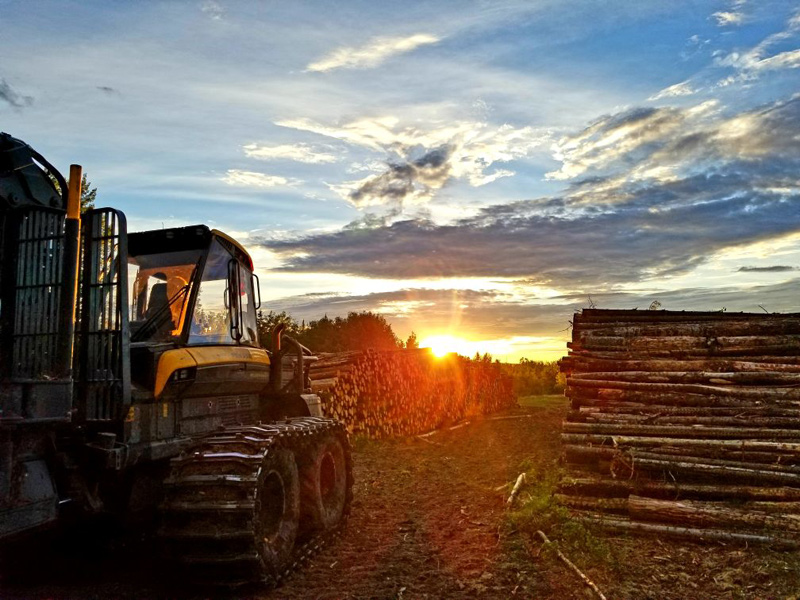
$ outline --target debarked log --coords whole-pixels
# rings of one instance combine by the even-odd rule
[[[628,337],[620,336],[603,336],[587,334],[581,339],[580,331],[573,330],[573,342],[568,343],[568,347],[575,349],[601,350],[618,349],[626,351],[639,351],[646,355],[656,349],[661,352],[668,351],[706,351],[711,353],[734,352],[766,353],[765,349],[779,348],[779,356],[788,351],[800,351],[800,335],[769,335],[727,336],[723,335],[649,336]]]
[[[627,423],[618,424],[596,423],[575,423],[565,422],[561,428],[564,433],[575,433],[598,434],[632,436],[649,436],[665,438],[740,439],[759,439],[763,440],[778,439],[800,439],[800,430],[790,429],[772,429],[764,427],[725,427],[670,425],[646,425]]]
[[[606,323],[590,323],[582,322],[575,328],[581,337],[588,335],[622,337],[628,338],[639,337],[693,336],[698,337],[735,336],[759,336],[792,335],[800,334],[800,318],[778,318],[758,320],[749,319],[697,322],[642,322],[621,321]]]
[[[619,513],[628,513],[628,502],[627,498],[600,498],[592,496],[580,496],[557,493],[552,497],[560,504],[570,508],[595,511]]]
[[[728,481],[742,481],[750,483],[779,484],[800,487],[800,474],[764,469],[757,469],[735,466],[712,464],[705,462],[688,462],[677,460],[662,460],[643,458],[634,455],[633,459],[627,460],[618,456],[613,466],[613,473],[623,477],[630,477],[642,470],[668,473],[674,476],[679,474],[719,478]]]
[[[780,452],[795,455],[800,455],[800,444],[796,443],[761,440],[731,440],[709,439],[673,438],[615,435],[562,433],[561,438],[563,442],[571,444],[581,444],[604,445],[626,447],[657,447],[662,446],[729,449],[744,451],[755,451]]]
[[[781,385],[790,386],[800,384],[800,373],[788,373],[777,371],[717,372],[707,371],[628,371],[624,372],[612,371],[602,371],[604,372],[576,373],[571,375],[570,382],[583,381],[612,381],[642,383],[695,384],[708,384],[710,380],[714,383],[736,385]]]
[[[617,517],[611,518],[595,515],[582,515],[577,517],[582,522],[600,527],[605,530],[618,533],[641,533],[651,535],[655,534],[696,541],[712,541],[731,542],[745,544],[762,544],[784,549],[795,549],[800,546],[798,542],[789,538],[775,535],[767,535],[715,529],[709,529],[673,526],[639,522]]]
[[[795,533],[800,531],[800,515],[779,515],[753,510],[744,510],[716,505],[710,506],[703,502],[661,500],[632,495],[627,500],[629,516],[634,519],[671,523],[682,525],[706,527],[740,527],[754,529],[772,529]]]
[[[612,404],[602,406],[580,407],[580,413],[591,414],[611,414],[655,416],[731,416],[744,418],[755,417],[788,417],[800,420],[800,409],[761,405],[754,405],[743,408],[739,407],[702,407],[658,405],[644,405],[637,403],[625,403],[620,405]]]
[[[800,387],[789,387],[777,388],[773,387],[741,386],[731,387],[695,384],[655,383],[644,383],[620,381],[590,379],[584,380],[571,377],[568,383],[570,388],[588,388],[631,391],[651,393],[690,394],[729,397],[740,399],[769,401],[774,400],[800,400]]]
[[[592,446],[564,444],[566,462],[577,463],[590,463],[600,460],[611,461],[620,455],[626,460],[645,458],[659,460],[685,462],[701,462],[726,466],[742,466],[748,468],[800,473],[800,456],[773,452],[743,452],[735,450],[722,450],[710,448],[658,448],[658,453],[640,450],[626,450],[609,446]]]
[[[643,496],[668,499],[733,500],[773,502],[779,504],[786,502],[800,503],[800,489],[791,487],[762,487],[721,483],[715,484],[704,484],[681,482],[663,482],[644,480],[621,480],[608,477],[583,477],[579,478],[564,478],[557,488],[561,493],[587,496],[591,495],[612,498],[627,498],[631,493]]]
[[[593,387],[575,387],[568,381],[565,395],[571,399],[573,408],[585,406],[606,406],[639,404],[644,405],[672,405],[676,407],[734,407],[749,408],[767,404],[777,407],[800,407],[800,400],[788,399],[771,399],[768,403],[763,401],[737,397],[730,395],[725,396],[671,392],[642,391],[626,389],[605,389]]]
[[[612,424],[625,425],[630,424],[672,426],[695,426],[733,428],[740,427],[757,427],[783,429],[800,429],[800,417],[767,417],[744,415],[726,417],[722,416],[659,415],[617,414],[607,414],[601,413],[585,414],[569,414],[567,418],[568,422],[579,422],[597,424]]]

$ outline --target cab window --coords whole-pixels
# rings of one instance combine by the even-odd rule
[[[257,345],[255,321],[256,314],[250,273],[215,239],[211,245],[199,286],[189,337],[189,344],[195,345],[210,344],[236,344]],[[237,271],[238,277],[231,277],[232,269]],[[235,328],[231,328],[231,315],[233,315]],[[238,289],[231,289],[231,282],[237,284]]]

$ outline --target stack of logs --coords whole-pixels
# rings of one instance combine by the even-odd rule
[[[561,434],[570,476],[561,481],[559,499],[582,519],[616,531],[637,531],[704,539],[722,539],[796,546],[800,538],[800,314],[746,314],[742,313],[592,310],[575,315],[570,354],[559,363],[567,378],[566,394],[573,404]]]
[[[312,391],[320,396],[324,413],[345,423],[351,433],[364,434],[372,438],[379,438],[418,434],[468,418],[492,412],[513,405],[514,399],[510,377],[501,373],[500,366],[490,362],[474,361],[454,354],[438,359],[427,349],[411,350],[349,352],[319,356],[319,360],[310,364],[309,373]]]

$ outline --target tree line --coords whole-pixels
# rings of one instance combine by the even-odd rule
[[[259,312],[257,322],[262,346],[270,350],[272,341],[271,334],[275,326],[282,323],[285,327],[284,332],[315,352],[338,352],[369,349],[382,350],[389,350],[418,347],[417,337],[413,330],[405,342],[399,338],[383,316],[368,311],[351,312],[345,317],[330,318],[326,315],[320,319],[307,322],[299,322],[284,311],[278,312],[271,311],[267,313]]]
[[[419,347],[417,336],[413,331],[405,341],[400,339],[383,316],[368,311],[351,312],[345,317],[332,318],[325,316],[317,320],[297,322],[288,312],[258,312],[259,338],[263,347],[271,351],[272,329],[279,324],[284,324],[284,332],[315,352],[339,352],[371,349],[378,350],[392,350]],[[514,392],[518,396],[553,394],[562,393],[565,386],[564,376],[560,373],[556,362],[543,362],[521,358],[518,364],[507,363],[501,365],[503,372],[513,378]],[[472,360],[478,362],[500,362],[487,353],[476,353]]]

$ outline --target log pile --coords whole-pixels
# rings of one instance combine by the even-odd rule
[[[800,314],[755,314],[735,313],[603,310],[590,309],[575,315],[569,355],[560,362],[572,408],[564,423],[561,437],[570,475],[561,482],[559,499],[582,519],[612,530],[716,540],[734,540],[796,546],[800,539]]]
[[[351,433],[364,434],[372,438],[380,438],[419,434],[468,418],[490,413],[515,404],[510,377],[501,373],[499,365],[488,362],[475,361],[456,355],[436,359],[428,349],[414,350],[349,352],[318,356],[319,360],[310,364],[308,372],[312,391],[321,397],[324,413],[345,423]]]

